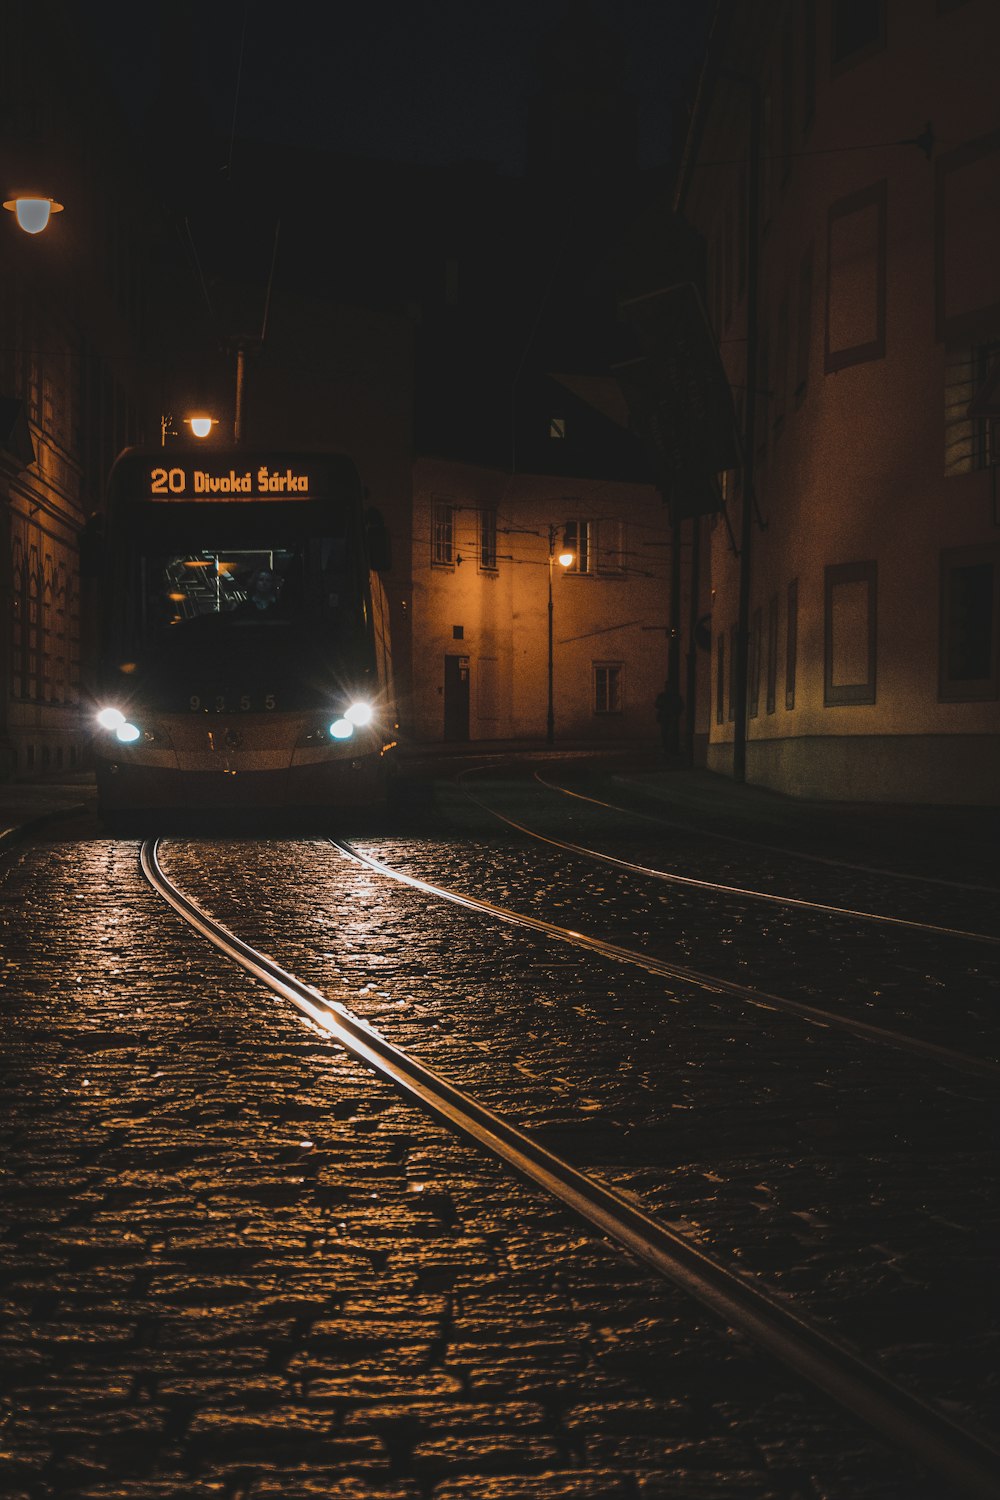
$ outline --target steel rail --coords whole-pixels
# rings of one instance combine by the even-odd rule
[[[615,867],[664,882],[791,908],[817,912],[830,916],[920,931],[935,935],[1000,945],[1000,935],[990,935],[854,909],[847,908],[685,876],[634,863],[567,841],[543,834],[510,818],[476,796],[464,784],[462,790],[470,800],[508,826],[539,842]],[[599,804],[616,811],[611,804]]]
[[[663,817],[657,814],[627,807],[575,791],[548,780],[536,771],[533,778],[547,788],[568,797],[621,813],[633,818],[704,837],[841,869],[903,881],[940,886],[948,888],[1000,896],[1000,890],[994,887],[866,865],[720,832],[701,828],[696,825]],[[623,784],[643,790],[640,783],[621,777]]]
[[[897,1384],[873,1365],[718,1263],[681,1235],[643,1213],[627,1200],[537,1143],[524,1131],[394,1045],[344,1005],[294,977],[215,920],[167,878],[158,860],[159,840],[143,843],[139,862],[148,881],[185,921],[250,975],[296,1006],[310,1021],[456,1131],[565,1204],[573,1212],[700,1303],[725,1324],[742,1333],[921,1464],[976,1500],[993,1500],[1000,1471],[1000,1452]]]
[[[330,839],[335,848],[377,872],[425,893],[584,949],[590,950],[614,961],[634,965],[656,975],[677,979],[703,990],[729,995],[763,1009],[784,1012],[821,1027],[845,1030],[873,1042],[903,1050],[961,1072],[996,1080],[1000,1075],[1000,1063],[941,1046],[817,1006],[739,984],[618,945],[592,935],[586,934],[432,883],[396,870],[344,841]]]

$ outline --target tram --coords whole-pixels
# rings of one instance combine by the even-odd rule
[[[99,811],[109,826],[149,814],[194,815],[206,824],[214,814],[325,812],[376,805],[384,798],[396,734],[387,603],[379,574],[389,566],[388,536],[378,513],[368,509],[353,460],[332,452],[283,452],[184,448],[126,450],[113,466],[100,546],[101,612],[94,753]]]

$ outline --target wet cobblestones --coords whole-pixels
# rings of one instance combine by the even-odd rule
[[[339,921],[342,942],[315,953],[315,922],[303,920],[297,892],[284,912],[273,882],[269,888],[270,915],[252,917],[252,938],[320,988],[370,974],[369,950],[378,951],[377,988],[359,985],[350,1004],[388,1035],[627,1194],[744,1273],[790,1295],[931,1398],[941,1399],[990,1431],[996,1422],[993,1383],[983,1384],[984,1363],[1000,1346],[986,1310],[991,1306],[990,1246],[995,1230],[994,1112],[991,1086],[836,1032],[675,988],[588,957],[547,963],[553,945],[399,888],[378,890],[372,872],[340,868],[335,851],[314,842],[296,851],[302,886],[315,890],[320,931]],[[244,936],[258,886],[233,850],[220,890],[193,846],[175,845],[165,857],[171,872]],[[372,850],[392,863],[449,885],[485,893],[478,852],[467,862],[466,846],[400,842]],[[934,1364],[921,1352],[929,1337],[947,1341],[952,1359]],[[507,877],[507,848],[499,847],[490,891]],[[377,900],[384,920],[371,934],[365,911]],[[427,950],[449,952],[450,973],[440,972]],[[547,893],[553,881],[544,854],[537,883]],[[297,936],[289,936],[292,901],[300,911]],[[514,859],[526,864],[531,853],[515,848]]]
[[[134,845],[100,844],[25,852],[4,868],[5,971],[0,1119],[5,1166],[0,1223],[1,1361],[4,1387],[0,1490],[14,1497],[73,1496],[85,1500],[328,1496],[335,1500],[554,1500],[558,1497],[778,1500],[928,1500],[940,1492],[819,1399],[790,1390],[787,1377],[672,1291],[466,1148],[199,944],[194,949],[137,874]],[[571,1132],[602,1092],[566,1040],[554,1088],[547,1042],[566,1027],[562,1012],[521,1037],[523,989],[552,995],[548,964],[535,951],[476,928],[480,962],[500,966],[496,987],[455,985],[455,925],[393,897],[320,846],[285,846],[262,873],[260,848],[177,852],[175,873],[210,888],[244,936],[261,938],[280,961],[425,1043],[455,1072],[478,1053],[476,1085],[505,1091],[513,1078],[546,1128]],[[617,1095],[614,1149],[635,1078],[641,1112],[657,1096],[659,1059],[647,1057]],[[594,1003],[572,964],[561,973],[585,1029]],[[322,868],[330,902],[314,908],[302,898]],[[418,951],[423,972],[407,971],[407,950]],[[630,1013],[635,999],[627,983],[617,996]]]

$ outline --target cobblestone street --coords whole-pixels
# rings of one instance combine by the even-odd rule
[[[849,1500],[929,1500],[947,1493],[877,1436],[554,1203],[452,1134],[182,927],[141,878],[135,842],[64,838],[54,823],[45,842],[7,850],[0,872],[6,960],[0,1114],[5,1166],[0,1223],[4,1421],[0,1487],[16,1499],[329,1496],[353,1500]],[[325,841],[214,843],[175,840],[164,846],[166,871],[238,934],[705,1247],[878,1357],[902,1381],[989,1435],[995,1428],[996,1333],[988,1324],[993,1196],[989,1084],[720,996],[699,1005],[683,987],[466,915],[355,866]],[[443,840],[402,833],[366,841],[379,858],[514,907],[593,926],[595,908],[622,943],[657,933],[664,948],[686,934],[704,965],[719,916],[687,900],[650,906],[647,892],[454,821]],[[990,955],[951,952],[949,973],[930,969],[930,948],[915,968],[948,980],[952,1046],[981,1047],[998,968]],[[830,938],[819,922],[777,916],[768,925],[818,991]],[[931,982],[893,1003],[937,1035],[938,988]]]

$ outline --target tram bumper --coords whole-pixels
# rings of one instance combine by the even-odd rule
[[[95,755],[99,805],[102,815],[133,812],[214,813],[349,809],[377,804],[384,799],[389,749],[376,734],[362,733],[348,746],[288,735],[283,745],[274,745],[274,725],[267,737],[223,724],[214,724],[206,739],[204,730],[196,742],[185,743],[185,735],[172,729],[169,749],[163,736],[152,746],[122,747],[121,753]]]

